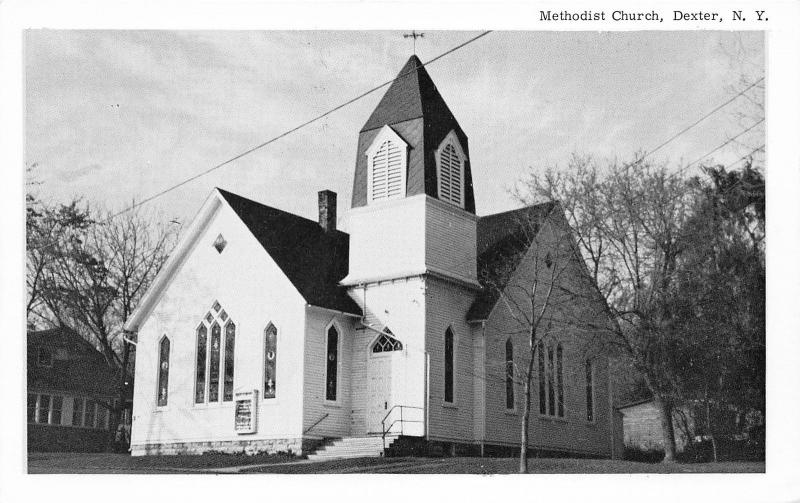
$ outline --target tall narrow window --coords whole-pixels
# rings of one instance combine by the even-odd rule
[[[50,419],[49,423],[55,425],[60,425],[61,423],[63,403],[63,396],[52,396],[51,406]]]
[[[102,429],[107,429],[108,409],[102,405],[98,403],[97,406],[97,418],[96,422],[97,424],[97,428]]]
[[[35,422],[36,416],[36,408],[38,396],[35,394],[28,393],[27,398],[27,422]]]
[[[39,405],[38,409],[37,422],[41,424],[47,424],[49,419],[50,401],[50,395],[39,395]]]
[[[169,369],[170,341],[165,335],[161,340],[159,346],[158,386],[157,406],[166,406],[168,401],[168,383]],[[85,421],[85,426],[91,426],[94,421],[93,416],[91,421]],[[91,406],[87,403],[86,407],[87,411],[91,408],[93,413],[94,405],[92,402]]]
[[[219,401],[220,363],[221,328],[219,324],[215,322],[211,327],[210,348],[209,383],[209,402],[215,402]]]
[[[195,387],[195,403],[203,403],[205,399],[206,371],[207,349],[207,343],[208,331],[205,325],[201,323],[197,330],[196,372]]]
[[[231,321],[225,326],[225,364],[224,373],[223,396],[223,401],[232,401],[233,397],[234,375],[235,324]]]
[[[277,349],[277,330],[275,326],[270,323],[265,332],[264,355],[264,399],[276,398],[276,377]]]
[[[448,328],[445,333],[444,342],[444,402],[453,403],[454,399],[454,335],[452,329]]]
[[[547,350],[548,354],[547,384],[548,388],[548,415],[555,415],[555,407],[554,380],[555,377],[554,372],[554,354],[552,346],[548,346]]]
[[[585,368],[586,374],[586,413],[587,421],[594,422],[594,404],[593,375],[593,365],[591,360],[586,360]]]
[[[514,384],[514,371],[513,348],[513,344],[510,338],[506,342],[505,348],[506,358],[506,409],[515,409]]]
[[[440,199],[449,203],[462,207],[464,206],[464,167],[465,155],[461,148],[457,137],[454,132],[451,132],[440,145],[436,153],[437,160],[438,194]]]
[[[407,144],[388,126],[384,126],[367,151],[368,177],[368,202],[397,198],[405,196],[407,153]]]
[[[331,325],[327,332],[327,350],[326,373],[326,400],[335,401],[337,397],[338,378],[337,374],[338,368],[338,354],[339,334],[334,325]]]
[[[96,405],[94,401],[87,399],[85,404],[84,417],[84,427],[91,428],[95,428],[95,407]],[[164,405],[166,405],[166,397],[165,399]]]
[[[539,398],[539,411],[542,415],[546,414],[547,410],[546,388],[545,365],[544,345],[540,342],[537,346],[538,360],[538,376]]]
[[[84,406],[85,398],[73,398],[73,406],[72,425],[78,427],[83,426],[83,420]]]
[[[195,377],[195,396],[194,400],[197,404],[232,401],[235,379],[235,347],[236,325],[219,302],[215,301],[198,326],[197,331],[197,343]]]
[[[563,346],[559,343],[556,350],[556,354],[557,392],[557,413],[558,417],[564,417],[564,395],[563,372]]]

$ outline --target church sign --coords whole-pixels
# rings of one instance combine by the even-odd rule
[[[256,432],[258,390],[243,392],[237,392],[235,395],[235,431],[239,434],[247,434]]]

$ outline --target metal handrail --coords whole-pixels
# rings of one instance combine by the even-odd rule
[[[386,451],[386,435],[396,423],[400,422],[401,430],[400,435],[404,434],[403,424],[407,422],[410,423],[425,423],[421,420],[405,420],[403,417],[403,409],[415,409],[424,411],[424,407],[401,405],[393,405],[388,411],[381,421],[382,427],[382,434],[383,450]],[[390,424],[388,430],[386,427],[385,421],[389,416],[398,407],[400,411],[400,419],[396,419]]]
[[[305,434],[315,427],[320,423],[326,418],[329,416],[329,413],[325,413],[324,415],[320,417],[317,421],[304,431],[303,434]]]

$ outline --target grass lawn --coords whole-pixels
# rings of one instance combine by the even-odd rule
[[[123,454],[43,453],[30,453],[29,458],[29,473],[268,473],[294,474],[349,473],[492,474],[511,474],[517,472],[517,460],[513,458],[477,458],[473,457],[441,458],[366,458],[313,462],[282,456],[251,456],[216,454],[197,456],[161,456],[133,457]],[[737,462],[676,464],[666,465],[614,460],[602,460],[555,458],[543,458],[529,460],[529,473],[765,473],[765,462]]]

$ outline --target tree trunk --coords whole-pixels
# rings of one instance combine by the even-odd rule
[[[527,372],[525,376],[524,393],[525,400],[523,410],[521,430],[520,445],[519,472],[526,475],[528,467],[527,458],[528,435],[530,418],[532,385],[533,368],[534,370],[535,345],[532,344],[529,353],[529,359]],[[533,342],[534,335],[530,341]]]
[[[670,463],[675,462],[676,446],[674,429],[672,419],[672,404],[658,395],[654,393],[654,403],[659,410],[663,435],[664,453],[663,463]]]

